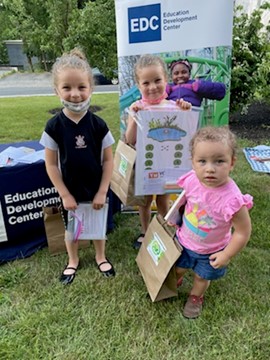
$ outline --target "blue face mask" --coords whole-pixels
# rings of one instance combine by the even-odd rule
[[[75,113],[81,113],[87,111],[90,105],[91,96],[89,96],[89,98],[82,102],[78,103],[69,102],[65,100],[61,99],[61,102],[64,107],[69,110]]]

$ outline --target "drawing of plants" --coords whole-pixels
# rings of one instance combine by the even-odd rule
[[[163,122],[159,119],[152,119],[149,123],[149,131],[147,136],[152,139],[160,142],[165,141],[176,141],[182,139],[180,138],[186,136],[186,131],[182,129],[176,124],[174,124],[175,121],[177,117],[176,115],[171,116],[167,115],[163,118]]]

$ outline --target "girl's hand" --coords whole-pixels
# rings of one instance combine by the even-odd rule
[[[178,228],[177,224],[172,223],[174,222],[168,221],[165,223],[169,226],[173,227],[177,229]]]
[[[143,108],[139,106],[134,104],[135,105],[131,105],[130,108],[130,110],[136,113],[141,110],[143,109]]]
[[[180,109],[185,111],[186,110],[191,110],[192,106],[193,105],[189,102],[185,101],[181,98],[182,99],[177,99],[176,101],[176,105],[180,107]]]
[[[74,197],[70,194],[69,194],[62,197],[63,205],[64,209],[67,210],[72,211],[76,210],[78,206],[76,201]]]
[[[229,256],[228,256],[224,250],[213,254],[209,256],[210,264],[211,266],[216,269],[224,267],[229,264],[230,260]]]
[[[99,210],[100,209],[104,206],[106,199],[106,194],[101,193],[97,192],[93,200],[92,205],[95,210]]]

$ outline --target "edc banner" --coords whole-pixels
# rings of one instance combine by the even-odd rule
[[[128,108],[132,103],[140,98],[140,93],[135,83],[133,69],[139,57],[144,54],[153,54],[162,58],[167,65],[170,87],[180,89],[184,94],[189,93],[189,97],[181,96],[184,100],[190,101],[196,114],[188,114],[188,121],[194,124],[193,129],[186,129],[183,122],[173,123],[174,127],[180,127],[184,135],[178,140],[166,139],[153,139],[150,135],[158,129],[153,129],[154,114],[151,119],[146,120],[145,115],[141,124],[142,131],[137,131],[137,153],[135,186],[137,195],[154,193],[159,194],[164,193],[166,186],[174,179],[191,169],[188,145],[189,141],[196,129],[197,123],[201,126],[210,125],[218,126],[228,124],[229,109],[233,16],[234,0],[115,0],[120,96],[120,121],[121,139],[124,140],[128,117]],[[183,61],[187,64],[189,71],[189,78],[180,84],[175,82],[172,64]],[[167,162],[162,163],[162,153],[174,161],[172,166],[166,168]],[[164,132],[166,120],[161,131]]]

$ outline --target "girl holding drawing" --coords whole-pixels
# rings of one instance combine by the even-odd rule
[[[60,276],[60,282],[65,285],[73,282],[79,263],[78,250],[78,241],[73,241],[73,233],[67,230],[67,219],[68,211],[75,211],[79,202],[91,202],[94,209],[101,209],[105,204],[113,167],[113,158],[112,145],[114,141],[112,134],[103,120],[89,111],[90,101],[94,83],[92,71],[83,53],[76,48],[70,52],[64,54],[54,63],[52,71],[55,91],[64,107],[61,111],[48,121],[40,141],[45,148],[45,162],[48,175],[60,195],[62,206],[62,213],[66,229],[65,234],[65,242],[69,259],[67,265]],[[106,277],[114,276],[115,272],[113,266],[105,255],[105,240],[93,240],[96,253],[95,258],[98,269]]]
[[[146,54],[146,55],[141,56],[135,65],[134,72],[135,80],[142,96],[142,98],[131,105],[127,128],[125,135],[126,142],[132,145],[136,144],[137,126],[135,118],[136,112],[140,110],[146,110],[154,105],[163,106],[168,106],[168,104],[177,104],[180,110],[191,110],[191,104],[182,99],[178,99],[177,102],[166,100],[167,96],[166,90],[167,80],[167,76],[166,65],[161,58],[153,55]],[[134,243],[133,247],[137,249],[140,247],[151,218],[151,206],[153,195],[146,195],[146,206],[139,206],[139,213],[141,225],[141,233]],[[168,212],[169,206],[169,194],[164,194],[162,195],[157,195],[156,198],[157,209],[160,214],[164,216]]]
[[[240,252],[246,245],[251,235],[251,222],[248,210],[253,206],[252,198],[249,194],[243,195],[238,187],[229,175],[235,164],[236,158],[236,139],[227,127],[206,127],[198,130],[192,139],[190,145],[193,169],[178,180],[178,185],[185,190],[186,203],[184,212],[182,225],[177,230],[177,237],[184,250],[176,263],[176,271],[178,278],[178,286],[180,286],[184,275],[188,269],[192,269],[194,273],[193,286],[183,311],[183,315],[188,318],[195,318],[200,315],[205,293],[211,281],[223,277],[226,271],[226,267],[232,258]],[[230,232],[234,228],[233,234]]]

